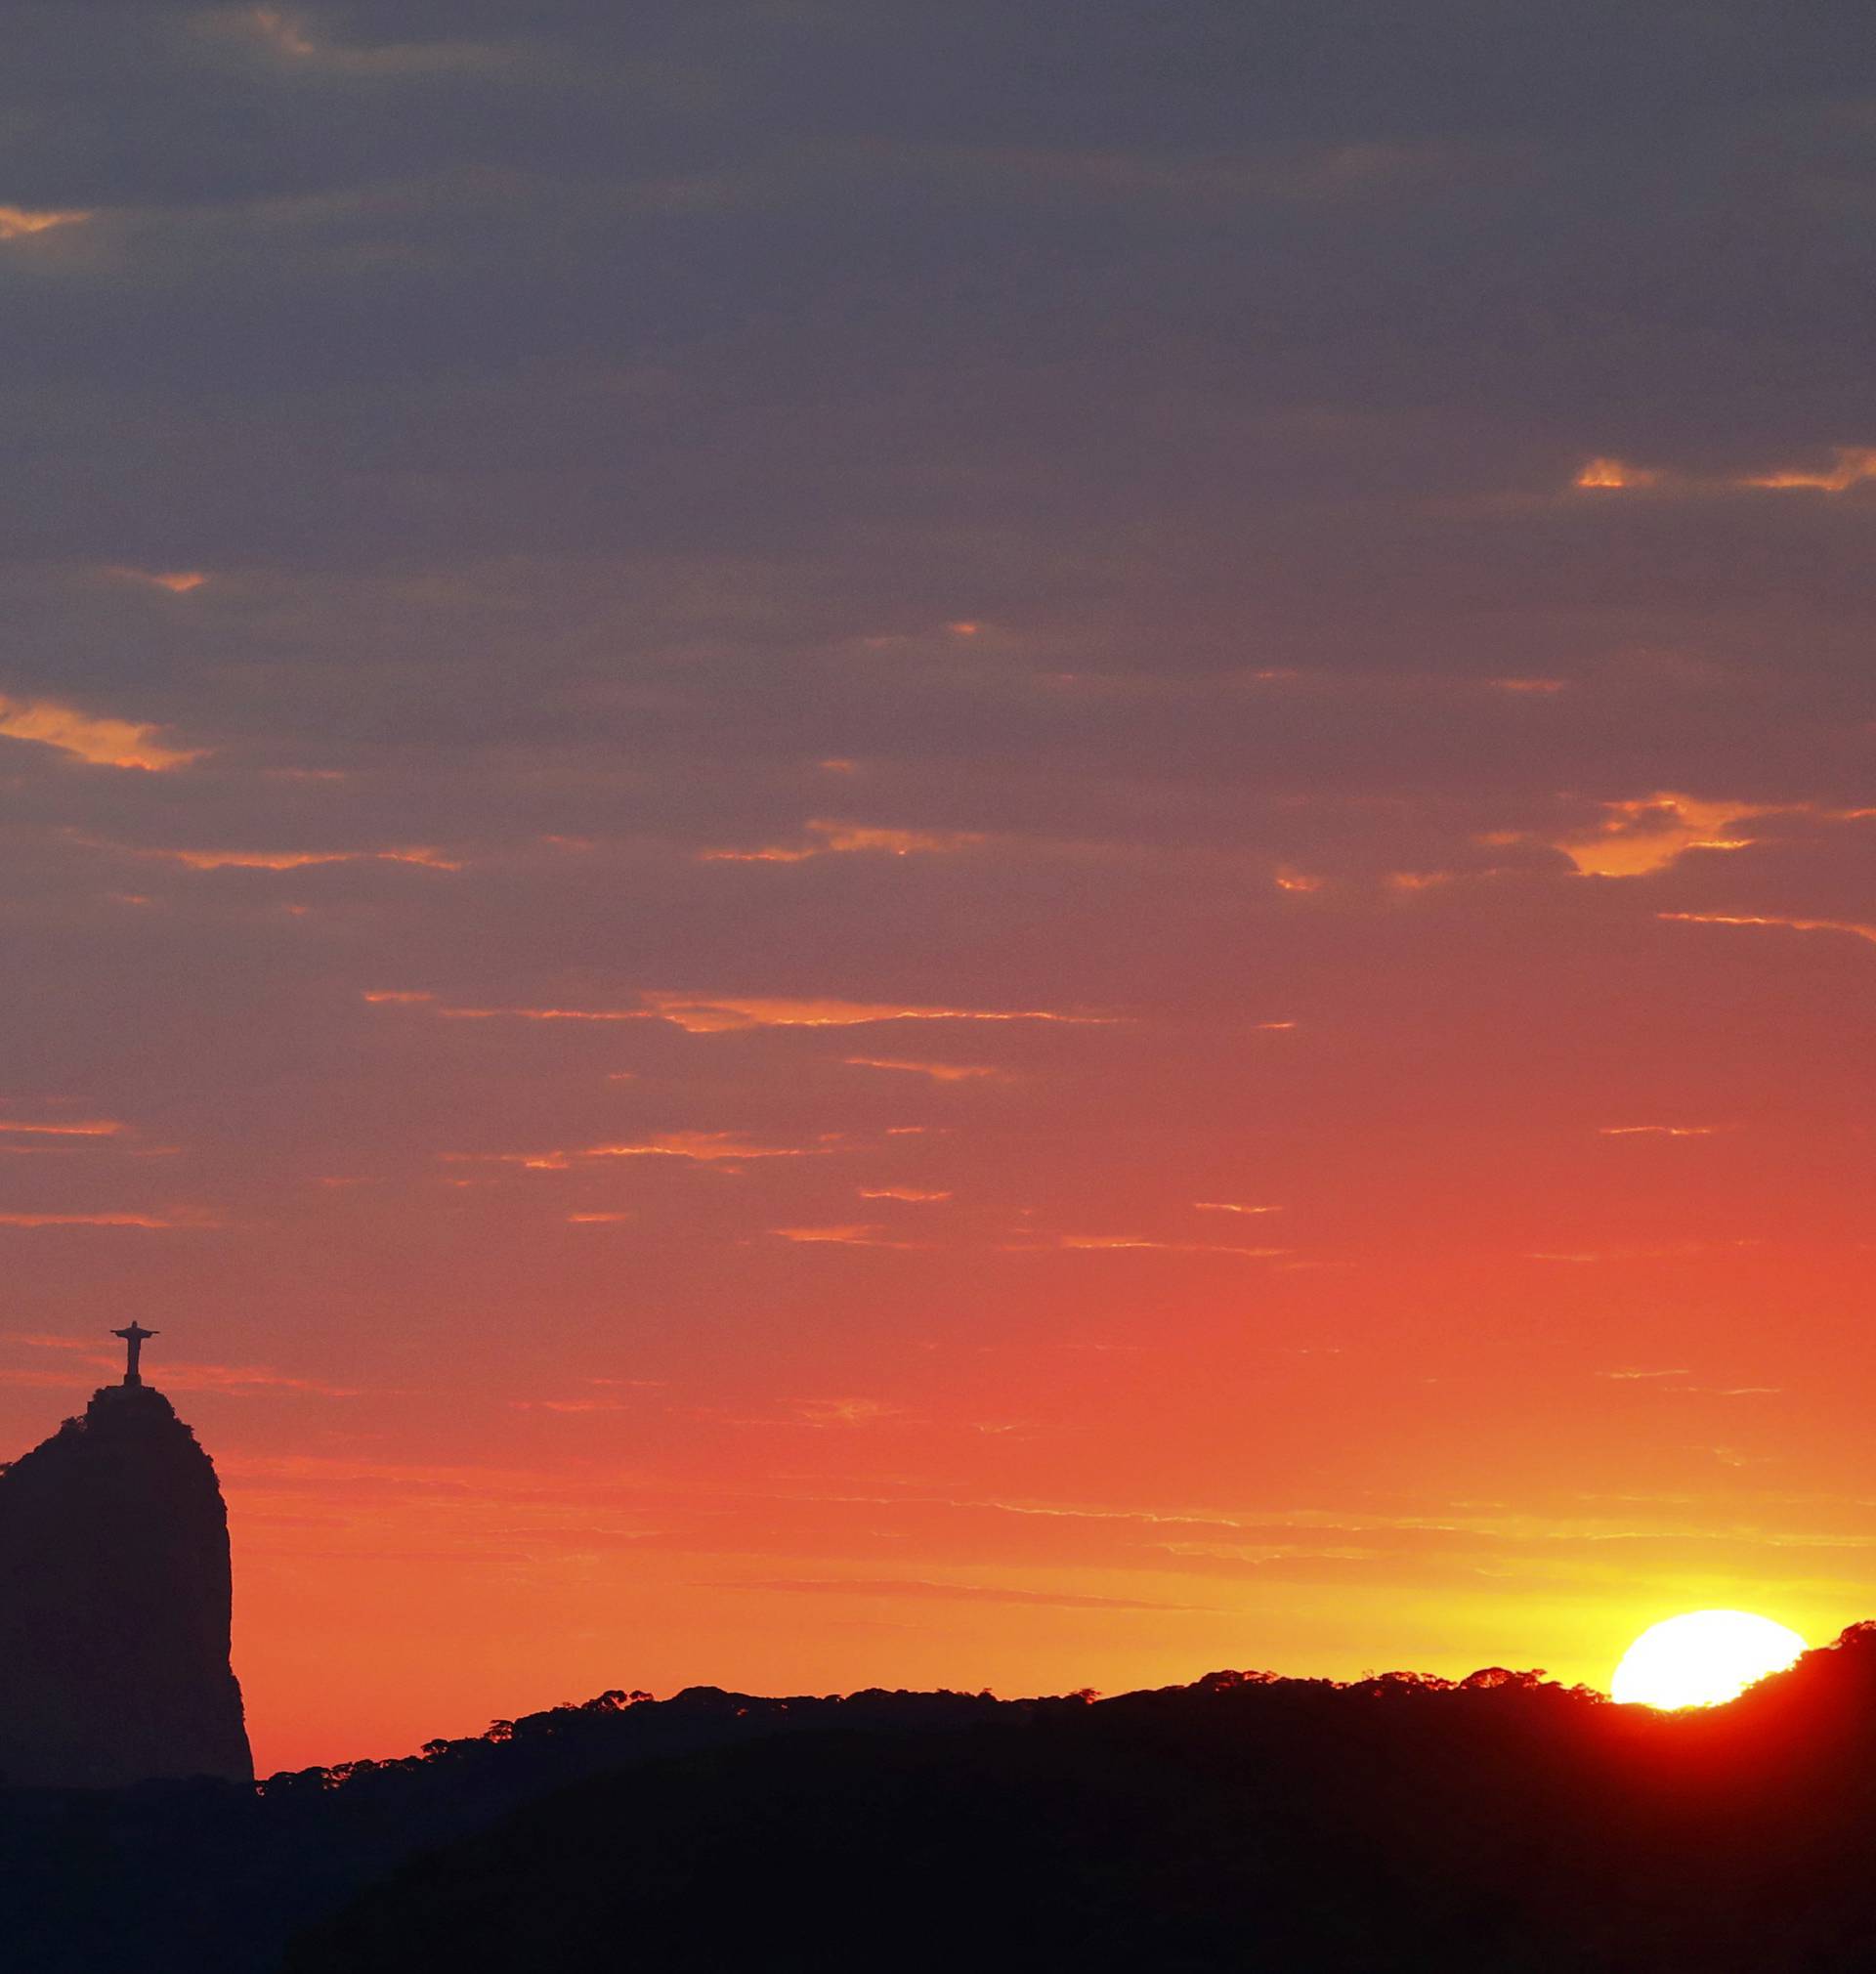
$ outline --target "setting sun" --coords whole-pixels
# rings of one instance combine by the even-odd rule
[[[1616,1668],[1610,1692],[1616,1701],[1669,1709],[1719,1704],[1734,1697],[1756,1681],[1792,1665],[1807,1649],[1806,1641],[1792,1629],[1763,1616],[1731,1609],[1710,1609],[1679,1615],[1651,1626],[1633,1642]]]

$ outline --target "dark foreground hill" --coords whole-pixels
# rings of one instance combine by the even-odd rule
[[[1225,1673],[1157,1694],[1005,1702],[950,1694],[772,1701],[702,1689],[661,1703],[620,1693],[429,1748],[417,1759],[276,1778],[253,1792],[223,1784],[0,1797],[0,1937],[16,1974],[113,1967],[134,1974],[255,1974],[284,1963],[295,1974],[533,1974],[969,1969],[1402,1974],[1848,1974],[1876,1964],[1876,1627],[1859,1627],[1727,1709],[1658,1717],[1526,1675],[1491,1672],[1458,1685],[1398,1675],[1346,1687]]]
[[[390,1969],[735,1970],[1270,1970],[1270,1974],[1752,1970],[1813,1974],[1876,1966],[1876,1630],[1858,1632],[1731,1708],[1705,1716],[1652,1717],[1524,1676],[1489,1672],[1460,1686],[1396,1678],[1349,1688],[1217,1675],[1189,1689],[1002,1713],[945,1735],[837,1732],[755,1744],[589,1781],[443,1853],[414,1862],[296,1945],[292,1974],[390,1974]]]

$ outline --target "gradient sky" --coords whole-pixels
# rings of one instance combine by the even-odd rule
[[[1861,4],[798,0],[229,8],[62,2],[0,9],[0,408],[11,464],[0,543],[1,1448],[33,1444],[121,1359],[104,1331],[135,1314],[162,1331],[146,1361],[219,1462],[235,1539],[236,1656],[263,1768],[384,1752],[612,1686],[1126,1688],[1235,1665],[1301,1674],[1534,1664],[1598,1684],[1644,1623],[1706,1603],[1757,1609],[1819,1640],[1876,1609],[1869,1073],[1876,1037],[1876,433],[1867,328],[1876,259],[1876,74]]]

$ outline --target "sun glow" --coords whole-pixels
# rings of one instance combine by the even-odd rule
[[[1791,1666],[1807,1649],[1805,1640],[1792,1629],[1763,1616],[1731,1609],[1709,1609],[1680,1615],[1652,1625],[1632,1643],[1615,1670],[1610,1693],[1615,1701],[1670,1709],[1719,1704],[1733,1698],[1758,1680]]]

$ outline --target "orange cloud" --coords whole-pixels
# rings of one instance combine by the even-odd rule
[[[747,849],[711,849],[699,852],[701,861],[797,863],[826,854],[886,853],[898,856],[950,853],[983,844],[986,838],[981,833],[926,831],[864,825],[818,818],[807,823],[806,830],[822,839],[818,842],[797,846],[776,845]]]
[[[594,1212],[566,1215],[566,1222],[571,1224],[615,1224],[629,1222],[635,1216],[624,1212]]]
[[[937,1063],[899,1059],[845,1057],[846,1066],[859,1066],[896,1072],[924,1075],[939,1083],[1002,1077],[1005,1073],[990,1066]]]
[[[1746,479],[1737,484],[1768,490],[1812,490],[1839,494],[1866,480],[1876,479],[1876,448],[1833,448],[1834,465],[1823,472],[1788,469]]]
[[[1732,915],[1662,911],[1655,916],[1663,921],[1740,927],[1756,927],[1836,932],[1876,943],[1876,924],[1831,920],[1764,915]]]
[[[597,1399],[551,1400],[509,1400],[512,1410],[538,1410],[561,1414],[616,1413],[629,1409],[618,1400]]]
[[[1568,856],[1580,874],[1613,878],[1641,876],[1664,869],[1690,848],[1730,849],[1746,847],[1751,839],[1731,835],[1733,825],[1768,812],[1764,807],[1736,801],[1713,801],[1666,792],[1644,797],[1602,804],[1607,818],[1594,835],[1558,840],[1553,845]]]
[[[765,1027],[842,1027],[902,1020],[1005,1022],[1032,1021],[1075,1025],[1113,1025],[1117,1017],[1045,1009],[959,1008],[897,1003],[859,1003],[833,999],[764,997],[719,997],[661,991],[646,992],[637,1008],[568,1008],[556,1006],[461,1006],[438,1004],[430,993],[373,989],[362,996],[368,1003],[397,1005],[433,1003],[435,1014],[444,1018],[476,1020],[506,1019],[609,1023],[654,1019],[667,1021],[691,1034],[710,1034]],[[864,1066],[915,1069],[937,1075],[939,1066],[864,1059]],[[1264,1023],[1264,1027],[1291,1027],[1294,1023]],[[1000,1074],[971,1069],[957,1074]]]
[[[278,9],[268,7],[253,7],[246,16],[253,29],[278,52],[294,59],[305,59],[318,53],[318,47],[307,35],[299,22]]]
[[[981,844],[987,839],[981,833],[955,831],[947,832],[873,827],[817,819],[808,823],[808,829],[823,836],[830,852],[883,851],[898,855],[950,852]]]
[[[1302,874],[1285,868],[1275,875],[1274,880],[1279,888],[1298,893],[1311,893],[1321,888],[1324,880],[1320,877]]]
[[[1640,468],[1614,457],[1600,456],[1590,459],[1580,470],[1572,483],[1578,490],[1595,491],[1617,491],[1651,487],[1659,482],[1660,475],[1656,472]]]
[[[865,1199],[884,1199],[912,1203],[931,1203],[949,1201],[954,1195],[948,1190],[927,1190],[906,1187],[891,1188],[860,1188],[858,1196]]]
[[[209,579],[205,572],[195,571],[152,572],[126,566],[112,566],[107,573],[117,579],[156,587],[177,595],[187,594],[204,585]]]
[[[1717,476],[1645,469],[1614,457],[1592,458],[1579,471],[1571,484],[1578,490],[1606,492],[1667,487],[1695,493],[1713,490],[1807,491],[1840,494],[1876,477],[1876,448],[1840,446],[1831,449],[1832,464],[1825,468],[1777,468],[1767,472]]]
[[[888,1598],[940,1599],[1011,1606],[1096,1611],[1223,1614],[1218,1607],[1172,1604],[1107,1596],[911,1579],[838,1579],[817,1580],[766,1579],[726,1583],[721,1588],[738,1591]],[[1304,1554],[1336,1554],[1341,1552],[1299,1551]],[[1374,1552],[1351,1552],[1365,1556]]]
[[[20,1120],[0,1120],[0,1133],[12,1134],[92,1137],[113,1136],[127,1129],[121,1122],[110,1120],[97,1120],[78,1122],[31,1122]]]
[[[1607,1137],[1659,1136],[1674,1137],[1693,1137],[1717,1135],[1732,1127],[1715,1126],[1682,1126],[1655,1124],[1609,1126],[1599,1128],[1599,1135]]]
[[[1195,1210],[1221,1212],[1238,1215],[1258,1216],[1281,1212],[1283,1208],[1279,1206],[1214,1201],[1215,1202],[1193,1202]]]
[[[22,702],[0,696],[0,736],[51,746],[90,764],[156,771],[180,768],[201,757],[202,750],[186,751],[165,747],[151,738],[160,730],[153,725],[90,714],[49,702]]]
[[[164,1388],[192,1391],[210,1391],[236,1396],[250,1395],[259,1391],[279,1391],[332,1397],[353,1397],[362,1395],[358,1388],[340,1387],[277,1372],[269,1367],[164,1361],[161,1378]]]
[[[308,852],[231,851],[213,850],[140,849],[135,854],[167,858],[197,870],[214,870],[226,868],[254,869],[281,872],[327,864],[379,861],[409,864],[445,871],[461,870],[461,864],[448,859],[427,845],[377,850]]]
[[[589,1147],[579,1155],[586,1158],[671,1157],[705,1163],[811,1155],[802,1147],[753,1144],[732,1133],[711,1133],[685,1131],[656,1137],[638,1143],[603,1144]]]
[[[654,1018],[644,1009],[580,1009],[550,1007],[508,1007],[487,1008],[441,1006],[435,1011],[443,1018],[482,1020],[508,1018],[537,1021],[615,1022]],[[429,996],[397,996],[379,995],[365,998],[381,1000],[433,999]]]
[[[658,1136],[639,1142],[598,1144],[572,1151],[557,1149],[538,1152],[444,1152],[437,1155],[445,1162],[508,1164],[534,1171],[567,1171],[578,1160],[605,1160],[641,1157],[669,1157],[703,1163],[731,1163],[759,1158],[808,1156],[828,1147],[771,1146],[751,1143],[733,1133],[686,1132]],[[622,1219],[623,1215],[570,1215],[569,1220]]]
[[[643,997],[653,1014],[694,1033],[711,1033],[765,1026],[835,1027],[906,1020],[952,1020],[997,1022],[1033,1021],[1084,1025],[1111,1025],[1113,1018],[1045,1009],[1013,1010],[947,1008],[898,1003],[858,1003],[832,999],[711,997],[653,991]]]
[[[86,223],[95,216],[93,209],[28,209],[11,205],[0,205],[0,242],[31,236],[63,227]]]
[[[1059,1235],[1054,1243],[1062,1249],[1078,1251],[1115,1251],[1145,1250],[1184,1254],[1220,1254],[1254,1258],[1273,1258],[1288,1254],[1291,1250],[1279,1248],[1248,1247],[1204,1243],[1170,1241],[1134,1236],[1101,1235]]]
[[[873,1224],[838,1224],[823,1226],[777,1227],[769,1230],[775,1236],[792,1243],[807,1245],[838,1245],[910,1251],[917,1249],[921,1244],[884,1238],[884,1229]]]
[[[169,1215],[127,1213],[47,1214],[17,1213],[0,1215],[0,1225],[27,1228],[91,1226],[161,1230],[215,1227],[222,1223],[204,1214],[191,1210],[181,1210]]]
[[[821,1426],[833,1425],[854,1426],[874,1424],[902,1414],[903,1408],[877,1400],[861,1397],[807,1399],[797,1408],[801,1418],[811,1425]]]

